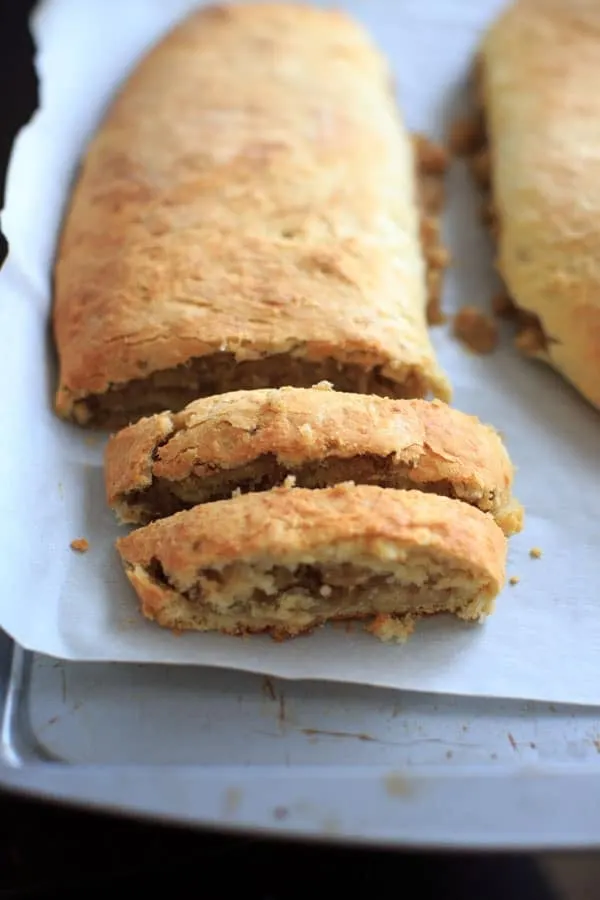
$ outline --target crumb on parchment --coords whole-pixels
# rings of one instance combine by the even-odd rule
[[[472,156],[481,148],[485,141],[485,134],[482,120],[480,115],[475,114],[471,114],[457,118],[452,122],[448,136],[448,145],[453,156]]]
[[[506,292],[502,291],[492,297],[491,306],[494,316],[501,319],[512,319],[516,318],[517,312],[515,305],[509,295]]]
[[[520,577],[516,575],[510,576],[509,583],[512,587],[513,586],[517,585],[520,581]]]
[[[491,353],[496,347],[498,343],[498,327],[494,319],[472,306],[463,306],[454,317],[453,326],[454,335],[470,349],[477,354],[484,355]]]
[[[425,254],[428,265],[434,269],[446,269],[450,264],[451,258],[448,250],[444,247],[438,244],[432,244],[425,248]]]
[[[528,324],[521,324],[519,332],[515,338],[515,345],[524,355],[535,356],[545,352],[547,344],[544,334],[539,326]]]
[[[529,554],[532,559],[540,559],[542,556],[542,549],[537,546],[530,549]]]
[[[445,173],[449,165],[449,155],[445,148],[440,144],[420,133],[413,134],[413,145],[418,167],[422,173],[429,174],[441,175]]]
[[[389,641],[403,643],[409,638],[414,631],[415,627],[415,620],[411,615],[395,616],[387,614],[378,614],[370,623],[365,626],[365,629],[376,637],[385,642]]]
[[[450,263],[450,255],[441,242],[439,215],[444,206],[445,193],[444,176],[450,161],[449,154],[445,148],[421,134],[412,134],[416,170],[417,198],[420,210],[420,232],[421,244],[427,266],[427,320],[429,325],[443,324],[447,319],[441,308],[443,273]]]
[[[495,206],[491,199],[488,198],[483,200],[480,210],[482,222],[487,228],[492,236],[497,239],[499,232],[498,218]]]
[[[472,175],[477,184],[484,189],[490,187],[491,179],[491,160],[488,148],[484,148],[471,156],[469,164]]]
[[[75,538],[70,543],[70,548],[74,551],[81,553],[86,553],[89,549],[89,543],[87,539],[83,538]]]

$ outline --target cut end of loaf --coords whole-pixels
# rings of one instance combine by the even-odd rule
[[[277,639],[298,636],[330,621],[353,619],[376,623],[379,616],[418,618],[447,612],[466,620],[478,620],[490,613],[504,578],[506,539],[491,517],[458,501],[417,492],[346,484],[322,490],[280,488],[261,494],[251,494],[197,507],[139,529],[116,542],[126,573],[139,598],[145,616],[174,631],[216,630],[231,634],[268,633]]]
[[[437,370],[413,367],[391,369],[386,361],[370,367],[331,358],[317,360],[281,353],[258,359],[238,361],[232,352],[219,352],[192,359],[189,363],[166,370],[154,372],[144,378],[113,386],[105,392],[77,398],[66,388],[59,389],[56,400],[56,411],[61,417],[74,420],[77,424],[113,430],[123,427],[140,418],[167,409],[177,412],[196,399],[226,392],[283,386],[309,387],[320,381],[330,381],[338,390],[398,398],[426,397],[432,394],[444,400],[450,400],[450,389],[447,381]]]
[[[171,584],[156,559],[147,569],[138,565],[126,568],[127,575],[141,598],[144,616],[174,631],[217,631],[235,635],[267,633],[278,641],[308,633],[329,621],[366,620],[372,633],[384,640],[390,639],[399,622],[447,612],[468,621],[479,621],[492,611],[497,587],[491,579],[475,578],[465,570],[449,570],[447,564],[415,556],[405,562],[386,565],[365,560],[332,564],[311,563],[263,565],[241,563],[200,572],[196,583],[183,592]]]

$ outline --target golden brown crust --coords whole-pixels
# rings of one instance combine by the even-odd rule
[[[208,356],[241,362],[283,354],[316,362],[329,359],[382,374],[392,392],[408,379],[412,391],[448,397],[448,384],[437,363],[427,330],[424,262],[420,248],[411,141],[399,121],[390,90],[387,66],[357,25],[341,12],[285,3],[254,3],[201,9],[177,29],[142,62],[116,100],[86,156],[61,239],[55,277],[54,327],[61,365],[56,410],[85,424],[95,416],[86,399],[102,397],[115,388]]]
[[[490,30],[481,47],[481,90],[491,151],[494,203],[499,222],[499,270],[517,307],[530,314],[532,325],[519,343],[524,350],[545,360],[564,375],[591,402],[600,407],[600,140],[597,123],[600,118],[600,7],[592,0],[521,0],[508,9]]]
[[[335,392],[326,384],[310,389],[289,388],[238,392],[197,400],[178,414],[164,413],[142,420],[114,435],[106,446],[105,469],[107,500],[125,522],[148,521],[148,489],[157,480],[167,487],[193,478],[201,487],[218,473],[243,476],[244,467],[270,454],[280,482],[291,473],[302,487],[307,465],[335,461],[337,468],[322,470],[323,483],[314,483],[314,466],[310,468],[311,486],[323,487],[336,479],[361,481],[368,477],[381,486],[405,486],[448,493],[494,514],[504,526],[521,525],[516,505],[513,520],[504,518],[511,503],[512,465],[500,438],[493,429],[439,401],[398,400]],[[366,457],[381,462],[361,475],[361,463]],[[149,518],[160,515],[160,507],[150,504]],[[227,479],[229,492],[240,485]],[[340,465],[342,460],[350,460],[349,466]]]
[[[199,506],[146,526],[117,541],[117,548],[128,576],[139,597],[145,615],[168,627],[242,631],[267,630],[281,637],[306,630],[329,619],[346,617],[349,609],[332,597],[333,588],[304,589],[306,603],[301,615],[287,617],[285,601],[277,609],[279,619],[275,624],[266,618],[278,573],[294,572],[303,567],[364,572],[371,572],[381,580],[369,597],[369,612],[423,614],[422,597],[427,595],[435,575],[439,596],[431,611],[452,611],[466,618],[476,618],[491,611],[493,600],[505,581],[506,538],[491,517],[459,501],[424,493],[345,484],[322,490],[278,489]],[[236,626],[236,604],[253,581],[262,588],[255,628],[247,616]],[[377,609],[377,591],[385,592],[389,572],[404,600],[390,607],[388,586],[387,607]],[[309,600],[318,593],[319,612],[311,613]],[[355,615],[366,615],[366,607],[352,607]],[[349,591],[356,584],[351,574],[345,582]],[[286,596],[290,609],[297,596]]]

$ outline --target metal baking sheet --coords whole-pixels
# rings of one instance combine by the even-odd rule
[[[25,652],[3,637],[0,647],[2,714],[2,749],[0,783],[7,788],[83,805],[234,830],[399,846],[536,848],[597,846],[600,841],[600,710],[547,704],[447,697],[345,685],[279,681],[255,675],[206,668],[67,663]]]
[[[63,662],[22,650],[0,634],[0,786],[66,802],[234,830],[402,846],[514,848],[597,846],[600,842],[600,710],[595,708],[422,694],[341,684],[287,681],[238,672],[198,667]],[[448,23],[460,23],[468,0],[445,3]],[[133,15],[139,4],[124,2],[118,7],[123,16]],[[71,2],[72,12],[81,14],[81,1]],[[368,0],[355,0],[356,13]]]

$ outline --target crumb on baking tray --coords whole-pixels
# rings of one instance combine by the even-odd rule
[[[454,335],[466,345],[469,349],[478,354],[483,355],[491,353],[496,348],[498,341],[498,327],[494,319],[472,306],[463,306],[454,317],[453,328]]]
[[[87,539],[83,538],[75,538],[70,543],[70,548],[75,551],[81,553],[86,553],[89,549],[89,543]]]
[[[512,587],[513,586],[517,585],[520,581],[520,577],[516,575],[510,576],[509,583]]]
[[[530,549],[529,554],[532,559],[540,559],[542,556],[542,549],[536,546]]]

